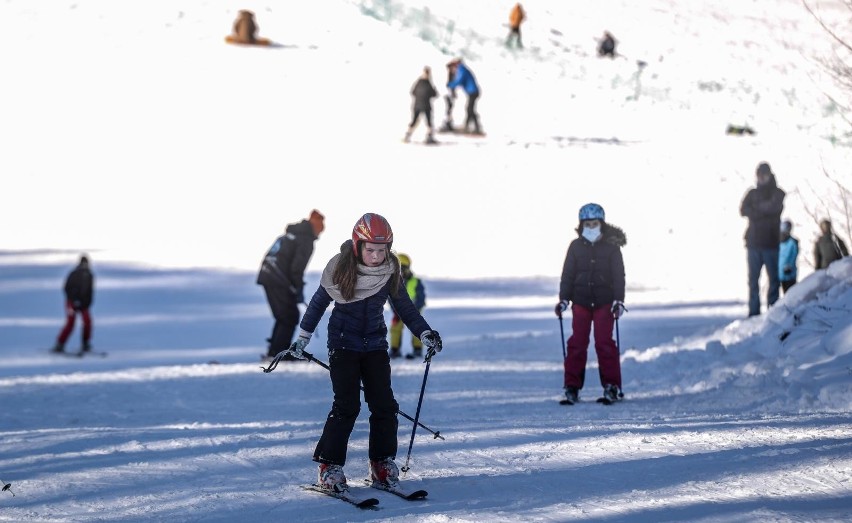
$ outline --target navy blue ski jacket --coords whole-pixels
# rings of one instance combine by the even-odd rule
[[[425,331],[432,329],[414,306],[400,278],[400,282],[396,298],[390,295],[391,279],[386,283],[379,292],[365,299],[345,304],[335,302],[328,326],[328,348],[359,351],[386,350],[390,347],[387,340],[388,329],[385,322],[384,304],[389,299],[394,310],[413,334],[418,337]],[[313,296],[301,321],[300,326],[305,331],[314,332],[319,322],[332,299],[326,290],[321,285]]]

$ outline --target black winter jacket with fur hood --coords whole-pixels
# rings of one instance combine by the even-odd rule
[[[594,308],[602,306],[609,306],[615,301],[623,301],[625,297],[625,273],[621,247],[626,245],[626,235],[620,228],[603,222],[601,236],[594,244],[582,237],[578,228],[578,237],[569,246],[563,266],[560,287],[560,300],[566,300],[588,308]]]

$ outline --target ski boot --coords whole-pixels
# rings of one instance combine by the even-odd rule
[[[82,353],[90,352],[92,349],[91,343],[87,341],[83,343],[81,350]]]
[[[374,461],[370,460],[369,468],[370,470],[370,478],[373,483],[378,483],[388,485],[396,485],[399,481],[399,468],[392,458],[388,457],[383,459]]]
[[[412,135],[411,131],[407,131],[402,141],[404,142],[402,143],[409,143],[410,141],[411,133]]]
[[[391,359],[394,359],[399,358],[402,356],[401,352],[399,348],[392,348],[394,347],[390,348],[389,355]]]
[[[564,391],[565,395],[565,400],[563,401],[567,404],[572,405],[576,404],[579,400],[579,392],[577,388],[571,387],[566,387]]]
[[[64,344],[57,342],[51,350],[52,353],[64,353]]]
[[[334,491],[335,492],[342,492],[348,488],[345,475],[342,466],[333,464],[320,463],[318,473],[318,484],[321,488]]]
[[[432,134],[433,133],[429,133],[426,138],[424,142],[425,144],[430,145],[434,145],[439,143],[434,139],[434,138]]]
[[[405,355],[406,359],[418,359],[423,357],[422,350],[423,349],[413,349],[413,352]]]
[[[623,398],[623,394],[616,385],[605,385],[603,395],[601,399],[603,403],[607,404],[611,404],[616,402]]]

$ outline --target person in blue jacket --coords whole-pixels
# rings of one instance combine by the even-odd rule
[[[473,125],[473,134],[482,134],[478,115],[475,108],[476,102],[480,94],[480,89],[472,72],[460,58],[456,58],[447,65],[453,72],[453,78],[447,85],[451,97],[455,98],[455,88],[460,87],[464,90],[468,97],[466,108],[466,116],[464,132],[470,132],[470,126]]]
[[[791,220],[783,220],[780,226],[779,261],[778,272],[781,288],[785,294],[797,281],[797,259],[799,252],[799,240],[791,236],[792,224]]]
[[[329,261],[321,276],[320,286],[314,294],[301,321],[299,336],[286,352],[300,359],[305,357],[303,352],[329,304],[333,301],[334,305],[328,325],[328,356],[334,400],[312,460],[319,463],[318,486],[338,492],[347,488],[343,467],[346,461],[348,441],[360,410],[360,385],[364,387],[364,396],[370,411],[369,455],[371,478],[374,482],[393,484],[398,481],[398,468],[394,460],[397,454],[398,406],[391,387],[391,371],[383,304],[388,300],[409,330],[419,337],[431,356],[442,349],[441,336],[430,327],[410,299],[402,280],[399,260],[391,251],[393,232],[386,218],[374,213],[367,213],[360,218],[353,228],[352,239],[343,243],[340,252]]]

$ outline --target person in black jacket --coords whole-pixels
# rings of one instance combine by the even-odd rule
[[[64,352],[64,347],[74,328],[77,314],[81,316],[83,325],[82,338],[82,351],[87,352],[91,350],[92,321],[89,309],[93,303],[94,283],[94,278],[89,265],[89,258],[85,255],[81,255],[78,265],[68,275],[64,284],[66,323],[60,332],[52,351],[59,353]]]
[[[566,402],[572,405],[578,401],[579,391],[584,387],[585,371],[590,334],[594,326],[595,351],[598,359],[600,382],[604,389],[604,398],[611,403],[623,398],[619,348],[612,337],[614,323],[626,310],[624,306],[625,290],[625,274],[621,247],[626,244],[626,237],[622,229],[606,223],[604,209],[594,202],[583,206],[579,212],[578,238],[574,239],[569,246],[563,266],[559,295],[560,302],[556,305],[555,312],[560,319],[571,302],[572,320],[572,334],[567,342],[567,353],[564,363],[564,382]]]
[[[767,296],[767,308],[775,303],[779,297],[780,281],[778,273],[779,259],[780,225],[784,204],[785,192],[777,186],[775,177],[768,163],[764,162],[759,164],[756,170],[757,186],[748,191],[741,204],[740,214],[748,219],[748,227],[745,234],[745,241],[748,258],[749,316],[760,315],[759,277],[763,266],[765,266],[769,281]]]
[[[425,117],[428,127],[426,143],[431,144],[437,143],[433,136],[432,109],[432,99],[437,96],[437,92],[431,80],[431,71],[428,66],[423,69],[422,74],[412,87],[411,92],[413,99],[412,114],[412,118],[404,138],[404,142],[408,142],[421,114]]]
[[[815,269],[825,269],[833,262],[841,258],[849,255],[847,247],[841,238],[833,232],[831,221],[827,219],[823,219],[820,223],[820,229],[822,234],[816,241],[814,245],[814,259]]]
[[[394,460],[397,454],[398,408],[391,386],[391,372],[384,309],[385,302],[389,299],[394,310],[414,335],[418,336],[427,350],[427,359],[442,349],[440,335],[431,328],[412,302],[402,280],[399,260],[391,251],[393,232],[386,218],[374,213],[367,213],[360,218],[353,228],[352,239],[343,243],[340,252],[331,259],[322,273],[320,286],[312,297],[300,325],[299,336],[287,352],[302,359],[303,352],[329,304],[333,301],[334,305],[328,325],[328,354],[334,400],[312,459],[319,464],[318,483],[320,487],[339,492],[347,487],[343,467],[346,461],[348,441],[360,410],[360,385],[370,410],[369,457],[371,478],[373,482],[392,484],[398,481],[398,468]]]
[[[314,250],[314,243],[324,229],[324,216],[316,210],[312,210],[309,218],[300,222],[289,224],[286,228],[285,234],[277,238],[263,259],[256,282],[263,286],[272,314],[275,320],[271,336],[268,340],[267,357],[271,358],[289,347],[299,320],[298,304],[304,302],[303,289],[303,279],[305,270]]]

